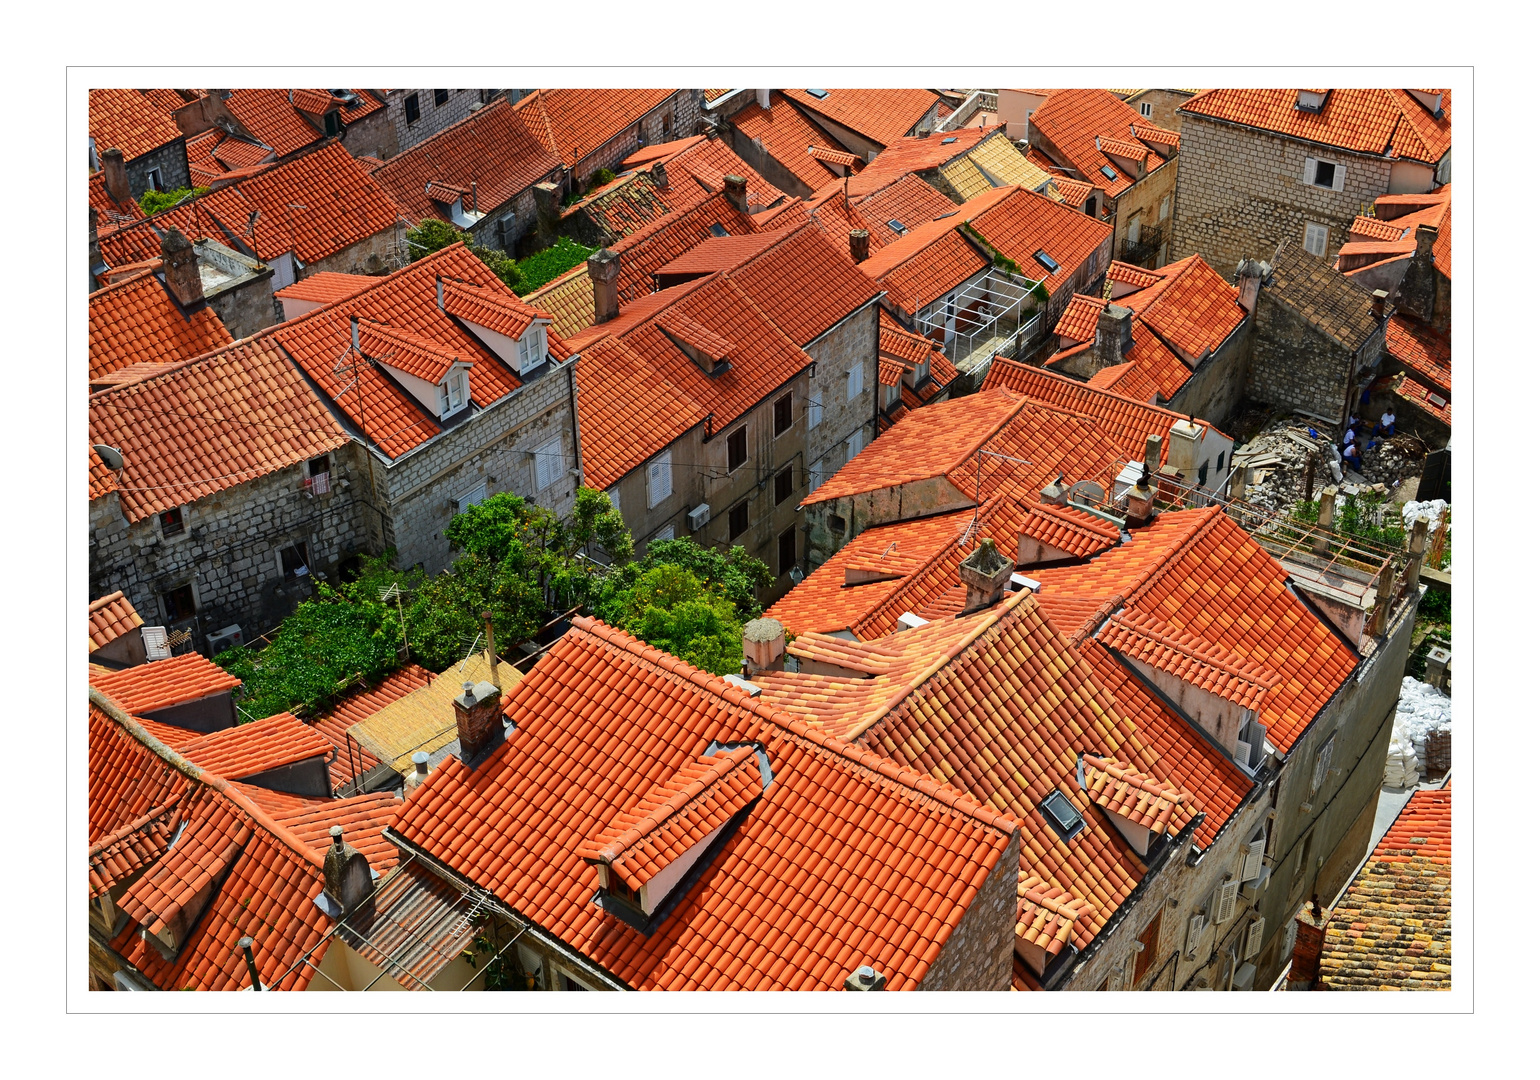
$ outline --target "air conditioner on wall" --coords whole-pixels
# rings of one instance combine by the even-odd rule
[[[210,652],[215,655],[225,650],[241,646],[243,642],[243,633],[241,627],[236,623],[223,628],[211,635],[208,640]]]
[[[691,531],[698,531],[706,525],[710,518],[710,508],[708,504],[702,503],[688,512],[688,524]]]

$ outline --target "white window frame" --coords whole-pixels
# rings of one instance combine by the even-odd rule
[[[563,439],[559,436],[538,447],[534,452],[534,465],[535,491],[542,491],[554,485],[561,479],[566,467]]]
[[[164,191],[163,184],[164,184],[162,170],[158,167],[147,169],[146,176],[146,180],[149,187],[157,191]]]
[[[846,440],[847,462],[854,459],[864,448],[864,429],[857,431]]]
[[[1339,192],[1344,189],[1346,167],[1339,162],[1307,156],[1303,178],[1307,185],[1318,189]],[[1331,185],[1320,185],[1316,180],[1318,165],[1330,165],[1333,169],[1333,176]]]
[[[647,463],[647,484],[648,508],[652,509],[672,496],[673,491],[672,482],[672,449],[668,448]]]
[[[864,389],[864,366],[858,364],[847,371],[846,376],[847,401],[856,399]]]
[[[1153,105],[1149,102],[1140,102],[1138,106],[1140,117],[1147,119],[1151,118],[1153,113]]]
[[[478,504],[487,498],[487,481],[483,478],[478,484],[467,491],[457,499],[457,513],[463,513],[472,506]]]
[[[893,386],[884,386],[884,407],[890,407],[900,399],[901,395],[901,384],[894,384]]]
[[[1184,951],[1188,957],[1195,957],[1198,951],[1203,933],[1207,927],[1207,917],[1201,912],[1190,917],[1188,921],[1187,938]]]
[[[1244,860],[1240,880],[1248,883],[1255,880],[1261,873],[1266,843],[1265,827],[1253,836],[1255,837],[1249,842]]]
[[[821,422],[823,414],[823,403],[821,389],[814,389],[809,392],[807,408],[807,425],[809,429],[815,427]]]
[[[1168,195],[1162,198],[1159,208],[1159,212],[1158,221],[1164,221],[1169,217],[1170,203],[1170,196]]]
[[[1141,224],[1139,215],[1136,211],[1130,218],[1127,229],[1126,238],[1129,243],[1138,244],[1141,233]]]
[[[1329,231],[1327,226],[1316,222],[1306,221],[1303,245],[1304,249],[1308,254],[1319,257],[1325,256],[1329,238]],[[1311,242],[1313,234],[1319,236],[1319,250],[1313,250]]]
[[[617,485],[610,488],[606,493],[612,506],[617,512],[621,511],[619,486]]]
[[[520,375],[525,374],[544,363],[547,347],[545,325],[535,324],[519,339]]]
[[[656,540],[670,540],[675,539],[675,529],[672,522],[659,530],[651,539]]]
[[[1320,748],[1317,752],[1312,778],[1311,795],[1314,796],[1320,789],[1329,774],[1336,734],[1332,734]]]

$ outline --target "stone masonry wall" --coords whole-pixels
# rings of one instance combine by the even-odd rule
[[[441,106],[434,106],[433,89],[392,89],[386,96],[386,112],[394,131],[396,153],[403,152],[430,138],[447,127],[471,115],[474,110],[498,91],[474,89],[450,89],[448,100]],[[406,97],[417,94],[420,112],[419,118],[415,122],[407,123],[405,108]]]
[[[1201,418],[1222,429],[1245,392],[1250,368],[1253,323],[1250,316],[1209,356],[1199,363],[1190,379],[1176,393],[1167,406],[1174,411]]]
[[[324,271],[377,276],[389,273],[403,266],[402,253],[405,249],[405,225],[400,222],[333,254],[306,265],[301,272],[301,278]]]
[[[605,143],[579,160],[573,171],[573,182],[579,189],[587,187],[594,173],[603,167],[616,171],[619,163],[642,146],[671,141],[695,134],[700,120],[702,94],[698,89],[680,89],[646,114],[635,124],[628,126]],[[558,151],[557,156],[564,159],[564,153]]]
[[[1144,115],[1140,106],[1147,103],[1151,106],[1151,111],[1145,122],[1163,129],[1180,133],[1182,129],[1183,115],[1176,111],[1193,95],[1178,90],[1168,89],[1147,89],[1127,100],[1128,105]]]
[[[346,125],[341,136],[341,142],[351,155],[356,157],[369,156],[385,160],[395,155],[398,151],[397,134],[387,107],[375,110],[359,120],[348,121],[345,110],[340,113]]]
[[[159,168],[161,175],[160,190],[169,191],[190,186],[190,174],[186,155],[185,138],[180,137],[134,160],[125,162],[125,170],[132,194],[136,200],[152,187],[149,181],[149,170]]]
[[[1265,287],[1259,298],[1250,369],[1246,383],[1246,395],[1257,400],[1307,412],[1333,423],[1341,423],[1353,361],[1353,354],[1320,333],[1290,309],[1268,296]]]
[[[1174,207],[1180,155],[1173,157],[1128,188],[1117,198],[1113,242],[1113,258],[1123,261],[1127,260],[1126,244],[1129,224],[1137,213],[1141,228],[1141,242],[1148,243],[1153,230],[1165,228],[1169,234]],[[1167,199],[1167,217],[1163,221],[1160,217],[1160,204]],[[1155,265],[1164,265],[1159,260]]]
[[[231,624],[240,624],[248,641],[271,628],[313,592],[312,578],[282,578],[279,551],[301,541],[307,545],[312,574],[332,574],[339,560],[357,551],[379,550],[378,518],[366,505],[365,467],[361,448],[352,443],[331,453],[331,492],[312,496],[301,487],[308,467],[305,461],[183,506],[184,533],[164,539],[157,516],[130,524],[122,515],[116,494],[93,501],[90,508],[89,582],[93,598],[121,589],[149,625],[192,626],[195,646],[203,649],[206,635]],[[196,618],[172,624],[163,605],[162,593],[189,583],[193,587]]]
[[[1351,220],[1389,190],[1391,161],[1349,153],[1190,114],[1182,128],[1181,171],[1178,179],[1174,231],[1168,258],[1173,261],[1197,252],[1227,279],[1243,257],[1270,258],[1280,243],[1303,246],[1306,221],[1328,226],[1327,253],[1334,253],[1346,239]],[[1340,193],[1311,186],[1303,180],[1307,155],[1346,166],[1344,188]]]
[[[817,375],[811,387],[822,394],[822,416],[820,422],[807,430],[804,470],[811,474],[816,470],[826,479],[847,462],[849,438],[861,433],[863,448],[876,438],[875,419],[879,399],[878,368],[879,308],[874,304],[849,317],[824,337],[807,347],[806,352],[817,362]],[[855,365],[862,366],[862,391],[853,399],[847,398],[847,373]],[[805,396],[795,403],[796,415],[801,419],[809,401]]]
[[[397,566],[408,567],[421,563],[428,573],[436,573],[451,561],[449,546],[441,532],[457,511],[457,501],[485,480],[487,495],[509,490],[563,517],[572,513],[578,481],[569,474],[578,464],[574,443],[575,425],[571,410],[572,368],[570,364],[553,368],[499,402],[388,465],[376,457],[374,471],[379,503],[388,515],[386,542],[397,549]],[[535,489],[535,460],[529,453],[559,438],[564,459],[560,477],[544,491]]]
[[[944,944],[919,984],[919,989],[930,991],[963,990],[1010,990],[1017,912],[1017,885],[1019,865],[1020,830],[1016,829],[998,863],[991,871],[957,927]]]

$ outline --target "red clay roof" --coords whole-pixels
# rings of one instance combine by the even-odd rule
[[[691,186],[707,192],[722,191],[724,177],[733,174],[747,180],[746,195],[749,208],[766,207],[788,196],[767,181],[732,150],[724,138],[705,136],[694,136],[641,148],[624,160],[621,166],[631,169],[648,169],[660,162],[664,167],[671,189],[693,179]]]
[[[1099,297],[1074,294],[1064,310],[1054,330],[1055,335],[1077,343],[1093,342],[1100,314],[1107,304]]]
[[[1083,758],[1086,790],[1095,802],[1111,813],[1115,813],[1159,834],[1174,835],[1187,825],[1197,812],[1193,796],[1175,785],[1132,767],[1129,763],[1085,754]]]
[[[1448,397],[1452,387],[1451,351],[1449,342],[1415,321],[1400,313],[1391,316],[1386,326],[1385,350],[1395,362],[1406,366],[1421,381],[1430,385]]]
[[[1063,155],[1086,182],[1115,198],[1132,185],[1138,176],[1126,171],[1127,166],[1112,157],[1111,151],[1117,150],[1123,158],[1145,163],[1148,169],[1156,168],[1162,160],[1136,140],[1136,129],[1144,125],[1138,112],[1110,93],[1101,89],[1064,89],[1052,93],[1032,114],[1032,122],[1059,153]],[[1109,178],[1100,170],[1110,166],[1116,178]]]
[[[1260,669],[1224,647],[1210,644],[1148,615],[1137,612],[1122,612],[1112,617],[1097,636],[1105,645],[1137,661],[1143,662],[1249,710],[1257,709],[1268,691],[1278,684],[1280,677],[1270,671]]]
[[[1112,227],[1038,193],[1020,188],[1010,188],[1008,197],[972,216],[971,225],[994,248],[1018,264],[1027,278],[1041,279],[1043,287],[1052,295],[1056,293],[1095,253],[1111,234]],[[1038,250],[1044,250],[1061,268],[1051,273],[1033,257]]]
[[[310,758],[331,754],[333,747],[329,740],[289,713],[283,712],[264,719],[213,732],[178,746],[180,753],[200,766],[228,779],[241,779]]]
[[[986,208],[995,205],[1017,189],[1000,187],[978,195],[944,217],[920,225],[901,237],[888,240],[883,247],[860,265],[863,272],[886,288],[896,303],[911,315],[991,266],[991,261],[971,239],[965,238],[959,227]]]
[[[782,91],[786,98],[801,108],[818,114],[884,147],[907,135],[940,99],[933,91],[921,89],[827,89],[821,99],[802,88]]]
[[[125,515],[131,523],[345,446],[348,436],[288,360],[271,342],[258,336],[163,374],[90,396],[90,431],[92,440],[121,450],[126,465],[115,486]],[[93,498],[107,491],[93,486]]]
[[[188,138],[187,149],[189,170],[194,186],[210,186],[226,179],[234,172],[245,172],[257,166],[274,161],[276,153],[272,148],[234,136],[228,135],[216,127]]]
[[[204,306],[186,314],[156,274],[146,269],[90,294],[90,375],[92,380],[139,362],[182,361],[230,343],[233,339],[213,308]]]
[[[1115,525],[1076,508],[1040,503],[1029,503],[1022,512],[1018,532],[1041,542],[1076,558],[1088,558],[1119,544],[1119,530]]]
[[[881,152],[857,175],[849,179],[849,193],[852,199],[864,198],[893,183],[901,177],[938,168],[954,159],[967,154],[998,131],[999,127],[983,128],[974,127],[925,137],[908,136],[889,141]]]
[[[240,680],[197,653],[189,653],[162,660],[150,662],[107,674],[93,675],[90,684],[110,697],[131,714],[151,713],[175,705],[230,691],[240,685]]]
[[[376,283],[378,279],[370,276],[333,272],[318,272],[275,292],[277,298],[309,301],[323,305],[351,296]]]
[[[181,131],[165,110],[149,99],[143,91],[131,89],[92,89],[89,94],[89,134],[95,142],[98,155],[114,147],[122,152],[126,161],[131,161],[182,138]]]
[[[88,186],[88,201],[90,206],[98,211],[101,228],[109,228],[115,223],[142,219],[145,215],[137,202],[131,200],[121,203],[114,202],[106,190],[104,173],[98,172],[90,175]]]
[[[143,621],[132,604],[120,590],[91,601],[89,608],[90,640],[90,652],[93,652],[143,625]]]
[[[646,989],[835,989],[859,963],[873,964],[896,991],[917,986],[1007,846],[1011,824],[940,784],[817,732],[713,677],[588,618],[581,618],[518,685],[505,708],[517,729],[473,775],[451,757],[409,799],[395,828],[403,837],[484,887],[628,985]],[[597,873],[581,858],[578,847],[699,756],[711,742],[759,741],[775,778],[710,866],[646,938],[593,904]]]
[[[321,801],[316,804],[273,813],[274,820],[321,857],[333,843],[329,830],[334,826],[343,828],[343,841],[364,854],[371,868],[382,876],[398,862],[398,848],[384,837],[383,830],[393,824],[403,805],[399,796],[393,791],[382,791],[345,798]]]
[[[1058,955],[1073,936],[1076,922],[1091,909],[1090,903],[1026,870],[1018,871],[1018,919],[1015,932],[1018,940],[1044,949],[1049,957]]]
[[[1419,101],[1403,89],[1330,89],[1319,113],[1297,109],[1297,89],[1211,89],[1190,98],[1178,110],[1183,113],[1210,117],[1365,154],[1403,158],[1436,166],[1451,145],[1450,92],[1443,89],[1442,118],[1435,118]]]
[[[442,208],[429,197],[425,188],[430,182],[449,183],[468,192],[473,181],[477,184],[477,205],[489,214],[553,173],[562,163],[542,144],[538,134],[525,125],[527,119],[501,99],[399,154],[374,171],[374,179],[396,200],[404,214],[416,221],[428,218],[448,220]]]
[[[546,149],[570,169],[673,96],[676,89],[590,89],[562,88],[536,90],[518,101],[513,107],[529,130]]]
[[[337,752],[328,767],[334,792],[380,763],[378,759],[358,742],[349,738],[347,732],[349,727],[369,718],[389,704],[426,685],[432,680],[433,674],[416,663],[410,663],[391,674],[375,686],[351,692],[327,711],[316,716],[308,721],[314,729],[330,741]]]
[[[1448,394],[1430,386],[1409,375],[1396,379],[1392,384],[1392,391],[1398,397],[1430,415],[1447,426],[1452,426],[1453,419],[1452,404]]]
[[[843,149],[788,101],[780,91],[771,91],[769,110],[761,108],[756,102],[751,102],[727,120],[748,141],[758,140],[770,158],[779,163],[811,189],[817,191],[838,175],[837,171],[807,153],[808,147],[817,146],[827,150]]]
[[[1230,285],[1197,254],[1155,270],[1162,280],[1144,289],[1118,298],[1115,302],[1134,311],[1137,318],[1157,333],[1162,340],[1196,362],[1218,348],[1244,320],[1246,312],[1238,303],[1239,289]]]
[[[352,106],[345,106],[326,89],[233,89],[224,104],[250,135],[259,142],[271,147],[280,155],[286,155],[326,138],[325,132],[301,115],[301,107],[318,116],[336,106],[343,124],[353,123],[383,107],[383,103],[364,90],[351,90],[358,98]]]

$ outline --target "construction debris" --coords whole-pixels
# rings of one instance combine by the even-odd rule
[[[1373,448],[1365,452],[1363,473],[1343,468],[1335,440],[1296,416],[1272,423],[1234,453],[1234,463],[1250,467],[1245,500],[1272,511],[1287,510],[1309,495],[1314,498],[1326,484],[1339,486],[1339,504],[1344,496],[1372,494],[1388,498],[1409,477],[1419,476],[1426,451],[1414,436],[1399,436],[1374,442]],[[1305,475],[1313,454],[1315,464],[1313,482],[1307,485]]]

